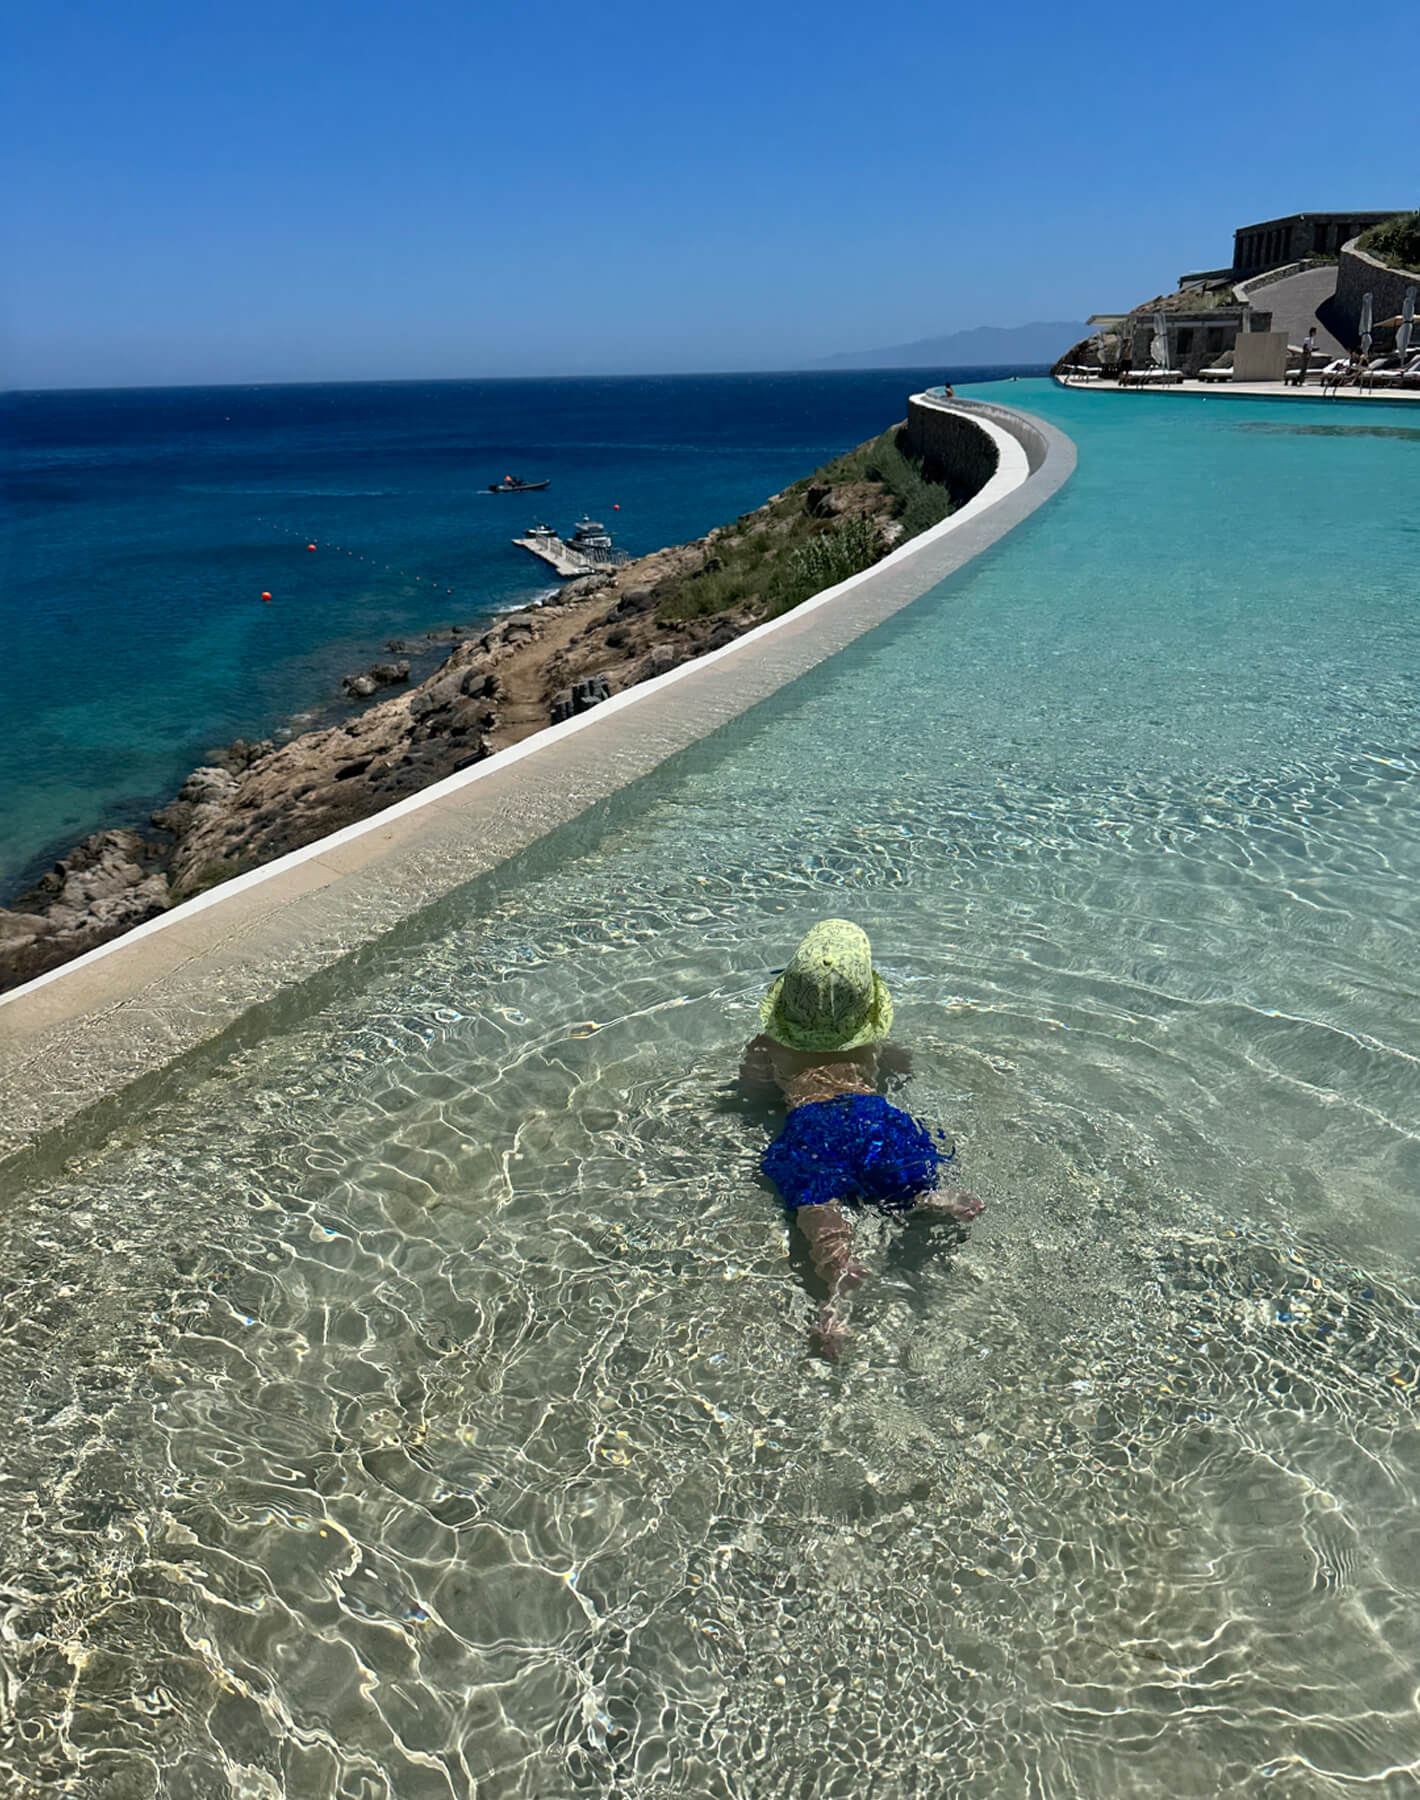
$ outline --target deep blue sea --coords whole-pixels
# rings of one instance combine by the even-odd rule
[[[213,746],[313,723],[340,706],[340,677],[383,653],[386,640],[476,621],[545,593],[556,579],[510,540],[539,519],[565,531],[585,512],[604,521],[633,555],[699,535],[905,415],[905,396],[942,370],[21,393],[3,399],[7,477],[0,622],[9,651],[0,673],[0,899],[82,835],[109,824],[141,824]],[[552,481],[546,494],[490,496],[485,488],[508,473]],[[972,371],[973,381],[1017,372]],[[434,666],[432,648],[414,672]]]

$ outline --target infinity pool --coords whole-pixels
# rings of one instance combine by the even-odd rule
[[[1412,1795],[1420,1772],[1420,1281],[1420,780],[1420,432],[1356,408],[1069,393],[1023,382],[989,391],[1056,421],[1080,447],[1075,479],[997,549],[877,632],[581,823],[298,995],[65,1168],[8,1199],[0,1223],[7,1432],[0,1528],[7,1555],[0,1765],[16,1794],[176,1800],[543,1800],[546,1796],[1057,1797]],[[866,1228],[871,1270],[839,1365],[808,1355],[812,1299],[756,1162],[773,1123],[730,1086],[762,986],[814,918],[834,913],[868,926],[916,1064],[903,1101],[948,1128],[987,1213],[963,1244],[916,1229]]]

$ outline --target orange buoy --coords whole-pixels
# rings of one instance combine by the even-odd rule
[[[315,551],[317,547],[316,543],[308,543],[307,547],[308,551]]]
[[[260,597],[263,602],[269,603],[272,599],[272,594],[268,591],[263,591]]]

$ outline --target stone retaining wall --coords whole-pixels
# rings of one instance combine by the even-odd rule
[[[1269,286],[1314,268],[1332,266],[1333,258],[1304,258],[1234,284],[1234,291],[1240,301],[1249,305],[1253,294]]]
[[[907,431],[912,451],[923,459],[928,478],[944,482],[959,507],[979,493],[996,473],[999,456],[996,442],[963,411],[947,410],[933,405],[928,395],[910,397],[908,404]],[[1020,432],[1018,418],[1011,422]],[[982,407],[987,415],[993,409]]]
[[[1373,320],[1378,322],[1401,314],[1406,289],[1413,285],[1420,286],[1420,272],[1391,268],[1356,247],[1353,239],[1341,251],[1335,296],[1328,306],[1327,326],[1349,349],[1359,343],[1361,306],[1364,294],[1369,291],[1373,297]]]

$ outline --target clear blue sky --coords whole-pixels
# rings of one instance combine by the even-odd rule
[[[1404,12],[1383,11],[1364,51],[1334,7],[1244,8],[1193,22],[1176,13],[1093,14],[1034,1],[969,8],[897,1],[683,5],[614,0],[597,7],[545,0],[319,4],[309,0],[50,0],[11,12],[5,347],[11,385],[34,386],[779,367],[986,323],[1081,318],[1166,290],[1181,270],[1227,261],[1234,225],[1294,210],[1416,205],[1402,85],[1384,50]]]

